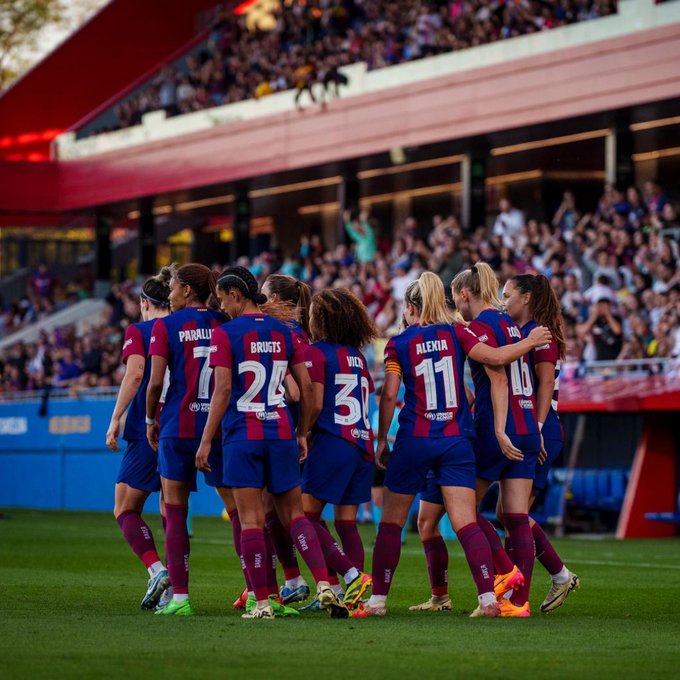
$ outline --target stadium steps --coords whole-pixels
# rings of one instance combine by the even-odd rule
[[[87,319],[93,321],[98,320],[103,310],[107,307],[107,303],[100,299],[88,299],[76,303],[37,322],[5,337],[0,340],[0,351],[20,342],[29,343],[37,341],[42,330],[50,331],[57,328],[76,324]]]

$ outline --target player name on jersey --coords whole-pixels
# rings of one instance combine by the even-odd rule
[[[449,349],[446,338],[439,340],[430,340],[420,343],[416,344],[416,354],[419,355],[427,353],[434,352],[444,351]]]
[[[180,342],[194,342],[200,340],[211,340],[212,329],[206,328],[200,328],[198,329],[180,330],[178,333]]]
[[[364,364],[360,357],[351,356],[347,356],[347,365],[351,368],[355,368],[364,369]]]
[[[282,351],[281,346],[281,342],[277,341],[260,341],[256,342],[250,342],[250,351],[255,354],[264,353],[279,353]]]

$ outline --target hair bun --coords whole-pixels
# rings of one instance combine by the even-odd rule
[[[256,293],[253,299],[255,303],[255,304],[260,305],[265,304],[268,300],[268,299],[265,295],[261,293]]]

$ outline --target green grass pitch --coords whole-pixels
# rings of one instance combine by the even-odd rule
[[[243,621],[230,605],[242,587],[241,574],[231,546],[231,526],[217,518],[195,518],[191,563],[192,618],[161,618],[138,608],[146,583],[146,572],[125,544],[112,516],[99,514],[5,510],[6,519],[0,520],[0,678],[15,678],[261,678],[437,678],[498,677],[581,678],[676,677],[680,663],[680,540],[625,541],[564,539],[555,546],[582,581],[582,588],[554,613],[542,616],[538,608],[548,588],[547,575],[537,564],[531,598],[534,615],[529,620],[472,620],[467,617],[476,602],[472,580],[458,544],[450,544],[450,582],[455,611],[433,614],[408,612],[408,606],[429,597],[425,562],[417,535],[410,534],[396,575],[386,619],[335,621],[322,614],[304,616],[297,620]],[[157,515],[149,519],[158,540],[162,535]],[[364,536],[370,553],[373,528],[365,528]]]

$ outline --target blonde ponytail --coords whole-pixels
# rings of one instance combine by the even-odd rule
[[[478,299],[485,305],[501,308],[501,302],[498,295],[498,280],[492,268],[486,262],[480,262],[465,270],[456,275],[451,284],[453,292],[457,295],[464,288],[469,289],[472,296]]]
[[[424,272],[419,279],[411,283],[406,290],[405,302],[414,305],[419,313],[419,323],[423,326],[438,324],[452,324],[457,320],[455,315],[449,310],[446,304],[444,287],[440,278],[432,272]]]

